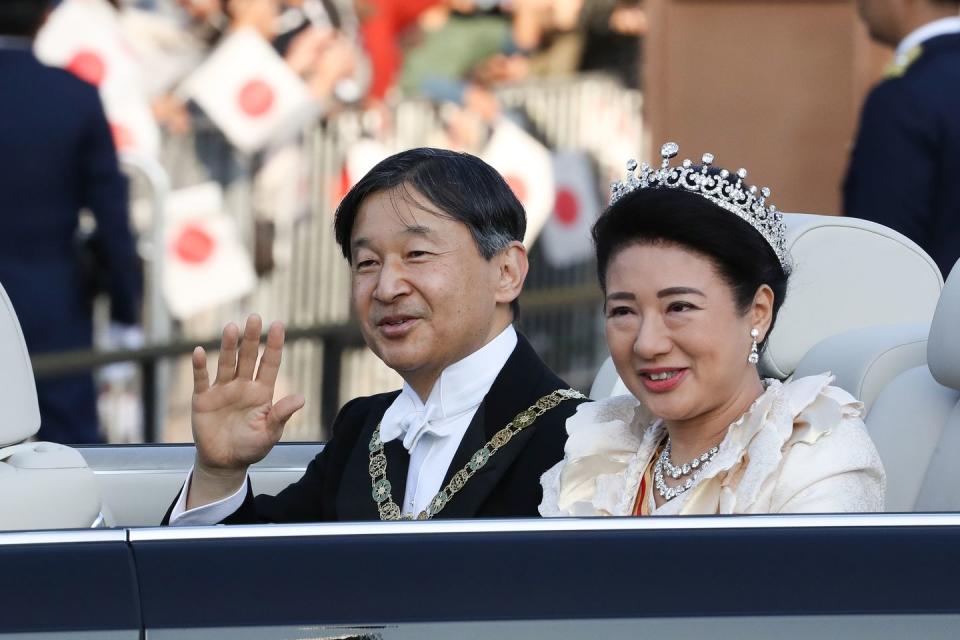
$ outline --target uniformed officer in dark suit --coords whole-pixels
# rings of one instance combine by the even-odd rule
[[[89,274],[84,268],[75,242],[80,210],[87,207],[97,220],[96,248],[111,299],[112,318],[123,325],[136,323],[141,277],[127,215],[127,184],[119,169],[109,127],[96,89],[63,70],[43,66],[31,53],[32,40],[51,4],[43,0],[3,0],[0,4],[0,258],[0,281],[12,300],[31,355],[92,347],[92,317]],[[70,444],[99,442],[94,381],[89,373],[37,380],[41,422],[39,439]]]
[[[896,47],[896,56],[886,73],[886,77],[869,95],[865,104],[844,187],[844,210],[846,215],[875,221],[901,232],[916,242],[934,258],[945,278],[960,256],[960,81],[960,0],[858,0],[860,12],[875,41]]]

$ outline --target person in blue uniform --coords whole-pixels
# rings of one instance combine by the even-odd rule
[[[871,91],[865,103],[844,186],[844,214],[875,221],[903,233],[930,254],[946,277],[960,256],[960,149],[960,0],[858,0],[858,9],[874,40],[896,48],[895,58],[886,71],[886,78]]]
[[[90,284],[76,245],[80,209],[88,208],[97,220],[96,247],[104,283],[110,295],[112,320],[121,324],[135,324],[138,315],[141,275],[127,216],[127,183],[119,168],[111,132],[96,88],[62,70],[43,66],[31,52],[32,39],[49,9],[49,0],[3,0],[0,4],[0,224],[0,282],[6,290],[18,315],[30,355],[92,347],[92,317]],[[41,416],[40,439],[71,444],[99,442],[93,374],[85,373],[36,380]]]

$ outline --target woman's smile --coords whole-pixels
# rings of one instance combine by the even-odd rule
[[[665,393],[676,389],[686,378],[689,370],[685,368],[647,368],[649,369],[639,369],[638,374],[646,389],[653,393]]]

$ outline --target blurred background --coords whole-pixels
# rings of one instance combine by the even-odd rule
[[[684,158],[712,151],[721,167],[750,169],[750,182],[771,187],[779,210],[839,214],[841,183],[862,100],[891,54],[870,43],[852,0],[131,0],[64,0],[58,3],[34,42],[36,56],[97,86],[130,188],[129,211],[144,277],[142,327],[117,332],[102,296],[95,306],[95,349],[34,355],[34,369],[40,381],[92,368],[96,375],[100,434],[107,442],[188,442],[191,381],[189,354],[195,344],[215,345],[223,325],[253,312],[288,325],[288,343],[278,393],[304,392],[308,405],[287,425],[284,440],[321,440],[341,404],[352,397],[398,388],[402,381],[365,349],[349,313],[349,272],[332,235],[332,213],[343,194],[376,162],[407,147],[440,146],[478,154],[500,171],[528,209],[531,270],[521,301],[520,328],[549,365],[573,386],[586,391],[606,353],[589,229],[629,158],[652,161],[663,141],[678,141]],[[80,227],[96,233],[88,214]]]

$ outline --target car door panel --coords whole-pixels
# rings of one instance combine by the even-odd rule
[[[0,563],[4,584],[0,601],[0,638],[16,638],[28,634],[32,638],[135,640],[140,638],[141,624],[140,602],[132,553],[124,531],[85,530],[81,531],[0,533]]]
[[[130,532],[138,567],[145,627],[152,638],[197,637],[239,628],[258,629],[261,638],[404,637],[486,637],[490,628],[526,635],[531,623],[563,631],[555,637],[595,637],[604,630],[672,630],[684,637],[699,621],[716,620],[735,637],[770,637],[776,621],[790,621],[798,637],[815,632],[835,635],[845,628],[881,630],[881,637],[910,628],[909,617],[920,615],[931,638],[945,630],[959,630],[960,590],[953,588],[952,568],[960,567],[960,519],[954,518],[949,526],[897,525],[889,518],[760,516],[727,518],[544,520],[226,527]]]

